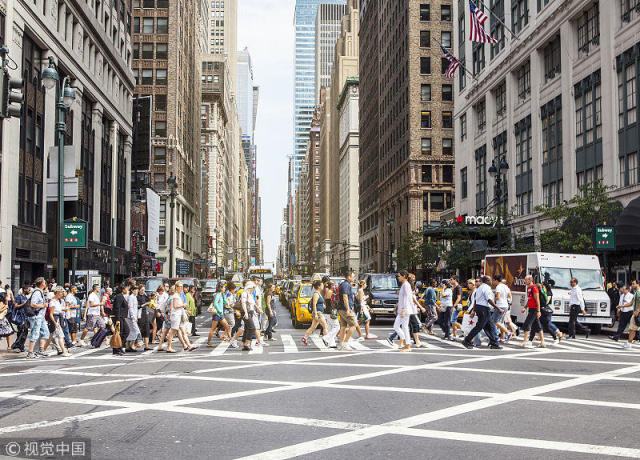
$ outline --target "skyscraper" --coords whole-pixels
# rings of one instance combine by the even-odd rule
[[[296,0],[295,15],[296,39],[295,64],[295,82],[294,103],[295,107],[294,124],[294,166],[293,176],[295,189],[297,183],[302,161],[306,153],[307,141],[316,101],[315,86],[315,75],[316,21],[319,4],[334,4],[345,5],[345,0]]]
[[[315,35],[316,39],[315,54],[315,100],[318,101],[321,87],[327,87],[331,85],[332,69],[334,61],[336,42],[341,33],[342,19],[346,12],[346,6],[339,4],[323,4],[318,5],[318,11],[316,19],[316,28]]]

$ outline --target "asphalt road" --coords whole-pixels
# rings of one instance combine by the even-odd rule
[[[279,306],[280,323],[273,346],[248,353],[220,346],[174,355],[155,352],[113,358],[109,349],[72,349],[72,357],[26,360],[20,355],[3,355],[0,362],[0,444],[23,438],[90,437],[93,459],[132,458],[237,458],[278,459],[299,457],[323,459],[384,458],[427,459],[475,458],[578,459],[601,458],[640,458],[636,427],[640,409],[636,396],[640,381],[640,348],[626,352],[602,337],[567,342],[544,349],[521,350],[511,345],[500,351],[484,349],[465,350],[460,344],[425,336],[428,348],[400,354],[382,341],[391,327],[375,326],[374,331],[381,340],[366,340],[354,353],[323,349],[317,339],[307,347],[299,342],[304,331],[292,329],[286,310]],[[205,316],[198,319],[204,333]]]

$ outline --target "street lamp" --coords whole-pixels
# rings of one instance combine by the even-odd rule
[[[71,80],[69,76],[64,77],[59,87],[59,76],[57,66],[53,57],[49,56],[49,66],[42,72],[42,83],[47,91],[55,88],[58,92],[56,107],[58,111],[58,120],[56,124],[56,133],[58,137],[58,218],[57,253],[57,278],[60,283],[64,284],[64,240],[63,238],[64,226],[64,144],[66,131],[65,114],[70,108],[75,99],[75,92],[70,85]]]
[[[393,273],[393,264],[392,260],[393,254],[392,233],[392,225],[394,222],[394,218],[390,215],[387,220],[387,223],[389,227],[389,273]]]
[[[499,253],[502,249],[502,226],[503,224],[502,219],[501,206],[503,201],[502,184],[502,172],[509,170],[509,165],[504,157],[502,157],[495,160],[493,160],[491,165],[487,171],[493,176],[495,176],[496,184],[495,192],[496,196],[497,221],[496,224],[498,232],[497,237],[497,247]]]
[[[169,196],[170,196],[170,231],[169,254],[169,278],[173,278],[174,262],[174,217],[175,199],[177,195],[177,181],[175,177],[172,172],[170,176],[167,180],[167,184],[170,190]]]

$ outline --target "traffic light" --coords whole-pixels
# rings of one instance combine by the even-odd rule
[[[21,114],[23,99],[23,95],[22,91],[23,87],[23,80],[19,78],[11,78],[8,71],[6,69],[2,69],[2,74],[0,80],[0,94],[1,98],[0,105],[0,118],[6,118],[13,117],[20,118]]]

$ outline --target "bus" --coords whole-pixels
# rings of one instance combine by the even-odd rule
[[[248,276],[250,279],[256,277],[262,278],[265,284],[274,282],[274,276],[273,271],[270,267],[264,266],[251,266],[248,271]]]

